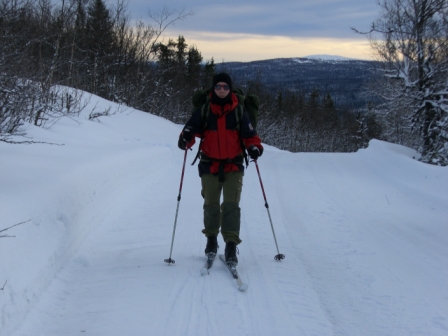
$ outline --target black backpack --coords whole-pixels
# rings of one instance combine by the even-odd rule
[[[256,129],[258,121],[259,101],[258,95],[250,94],[245,97],[244,91],[238,88],[233,90],[233,92],[237,97],[239,102],[237,114],[238,121],[242,120],[243,106],[249,114],[249,117],[253,127]],[[198,90],[193,94],[192,99],[192,103],[194,107],[194,111],[200,107],[201,107],[201,111],[202,121],[205,117],[205,121],[204,128],[206,125],[206,123],[210,109],[209,110],[210,99],[209,97],[210,91]]]

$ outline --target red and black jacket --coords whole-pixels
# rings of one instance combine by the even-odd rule
[[[256,131],[252,126],[247,111],[243,110],[243,114],[240,121],[237,115],[237,107],[239,103],[236,95],[232,93],[231,102],[223,106],[211,103],[205,127],[203,130],[203,116],[200,108],[196,110],[186,124],[184,128],[188,128],[198,138],[202,138],[201,149],[201,161],[199,165],[199,171],[200,175],[207,173],[217,174],[221,167],[225,172],[240,171],[244,171],[243,160],[243,147],[248,148],[252,146],[256,146],[262,154],[263,149],[260,139]],[[187,144],[187,148],[193,147],[195,141],[194,137],[191,142]]]

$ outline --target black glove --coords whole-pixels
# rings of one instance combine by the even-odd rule
[[[185,142],[188,143],[194,138],[194,134],[193,133],[190,129],[191,128],[186,127],[183,131],[182,133],[182,137]]]
[[[253,145],[249,147],[248,152],[249,155],[252,160],[257,160],[260,155],[261,157],[261,152],[259,148]]]
[[[178,142],[178,146],[181,150],[185,150],[186,148],[186,143],[183,138],[182,136],[182,132],[179,136]]]
[[[178,146],[181,150],[185,150],[187,146],[187,142],[188,143],[193,139],[194,135],[188,127],[187,128],[186,127],[180,135],[179,134]]]

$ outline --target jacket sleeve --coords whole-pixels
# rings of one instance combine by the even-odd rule
[[[263,151],[263,147],[261,143],[261,140],[258,135],[256,130],[253,126],[251,122],[247,111],[244,109],[243,115],[240,126],[240,132],[244,145],[247,149],[251,147],[251,146],[255,146],[259,149],[261,154]]]
[[[195,143],[195,137],[201,137],[201,124],[202,122],[201,107],[200,107],[193,112],[193,114],[187,122],[183,128],[181,134],[180,132],[178,144],[179,148],[183,149],[192,147]],[[187,142],[186,146],[183,140],[183,133],[185,129],[189,129],[189,130],[194,136],[192,140],[188,143]]]

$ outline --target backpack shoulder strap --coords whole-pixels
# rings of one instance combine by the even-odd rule
[[[208,101],[202,105],[201,108],[201,133],[203,133],[207,125],[209,115],[210,111],[210,102]]]
[[[244,107],[242,104],[238,104],[238,105],[236,108],[235,113],[237,121],[237,130],[240,132],[241,128],[241,124],[243,117],[244,111]],[[249,163],[249,162],[246,150],[240,133],[240,145],[242,150],[246,165],[246,169],[248,167]]]
[[[242,104],[238,104],[235,111],[236,118],[237,124],[237,130],[240,130],[241,120],[242,122],[244,111],[244,106]]]
[[[197,153],[191,165],[194,165],[200,155],[201,147],[203,140],[203,134],[205,129],[207,125],[210,109],[210,102],[208,101],[201,106],[201,137]]]

